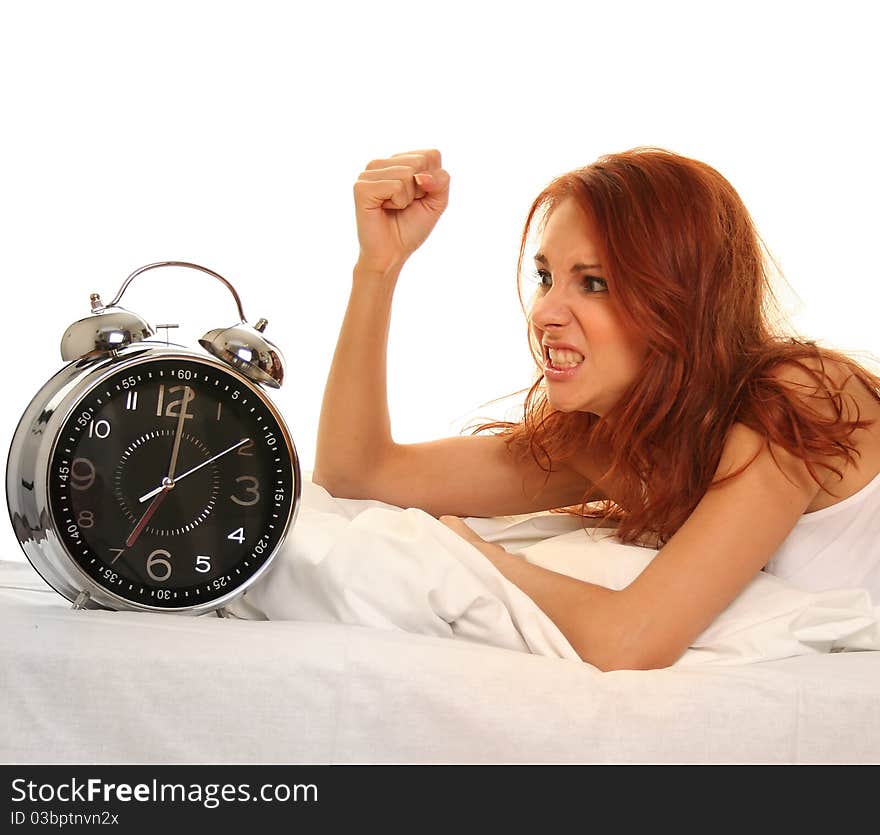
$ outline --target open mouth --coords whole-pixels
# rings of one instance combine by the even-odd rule
[[[566,348],[554,348],[544,345],[543,347],[545,364],[551,368],[562,371],[570,370],[581,364],[585,358],[582,354],[572,349]]]

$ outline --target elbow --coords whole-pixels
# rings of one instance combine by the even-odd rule
[[[351,479],[344,478],[334,475],[322,470],[315,469],[312,473],[311,478],[312,483],[326,490],[332,497],[342,499],[353,499],[366,498],[366,495],[359,485],[353,483]]]
[[[668,653],[650,652],[645,651],[635,652],[625,652],[585,653],[578,651],[582,661],[589,663],[602,672],[607,672],[628,670],[633,671],[644,671],[666,669],[674,665],[681,654],[673,656]]]
[[[353,485],[351,478],[347,478],[342,474],[338,473],[316,464],[315,468],[311,474],[311,482],[327,491],[332,496],[336,498],[357,498],[353,494],[357,492],[356,485]]]
[[[623,671],[621,670],[642,671],[665,669],[671,667],[680,659],[687,647],[674,646],[668,641],[646,638],[646,630],[631,624],[620,625],[612,632],[608,631],[603,635],[596,635],[594,623],[591,635],[577,634],[570,642],[582,661],[590,664],[602,672]]]
[[[322,487],[332,494],[333,480],[330,475],[323,470],[316,467],[312,472],[310,478],[311,482]]]
[[[323,488],[333,497],[343,499],[374,499],[381,498],[382,486],[386,480],[382,474],[389,459],[388,448],[382,445],[376,444],[369,457],[352,457],[335,460],[318,452],[311,476],[311,482]]]
[[[582,658],[582,660],[592,663],[602,672],[620,671],[625,670],[636,671],[634,670],[643,671],[666,669],[672,666],[677,659],[670,661],[662,659],[647,658],[641,657],[632,658],[620,657],[612,657],[599,663],[591,662],[586,658]]]
[[[336,496],[336,485],[334,479],[327,473],[316,468],[311,472],[310,481],[314,484],[321,487],[332,495]]]
[[[311,476],[311,482],[327,491],[333,498],[342,499],[355,499],[370,500],[381,499],[382,494],[377,484],[366,479],[354,477],[350,474],[332,472],[316,467]]]

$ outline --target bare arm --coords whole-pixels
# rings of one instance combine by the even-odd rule
[[[724,476],[749,461],[760,450],[752,465],[735,478],[707,492],[685,523],[630,585],[618,592],[533,565],[495,545],[484,542],[457,518],[440,520],[478,547],[509,580],[517,585],[553,620],[583,660],[603,670],[660,668],[671,665],[750,582],[778,548],[819,491],[803,461],[774,446],[775,462],[762,437],[742,424],[735,424],[727,439],[717,473]]]
[[[449,438],[422,444],[397,444],[392,440],[386,385],[387,346],[393,295],[401,269],[409,255],[424,241],[447,204],[449,177],[440,166],[440,153],[433,150],[403,154],[371,162],[355,184],[355,202],[361,251],[353,272],[351,293],[325,389],[319,425],[313,481],[339,497],[377,499],[401,506],[419,507],[435,515],[448,514],[483,516],[517,514],[581,502],[593,482],[565,466],[547,474],[532,461],[515,461],[500,438],[487,436]],[[421,185],[413,178],[418,172]]]
[[[312,480],[337,497],[374,499],[405,507],[419,507],[434,515],[488,516],[526,513],[580,502],[592,488],[592,482],[568,467],[558,466],[549,475],[531,460],[517,461],[499,436],[452,437],[419,444],[397,444],[392,440],[386,390],[386,354],[392,290],[374,275],[356,266],[351,296],[325,389],[319,426],[317,454]],[[602,498],[594,489],[589,498]]]
[[[360,253],[353,272],[351,293],[326,385],[319,424],[313,480],[339,496],[368,489],[371,475],[392,446],[386,384],[386,354],[393,294],[400,271],[408,258],[427,238],[448,203],[449,176],[441,167],[440,152],[434,149],[400,154],[370,162],[353,185]]]
[[[369,478],[370,490],[351,498],[374,498],[404,507],[418,507],[437,517],[445,515],[490,517],[535,512],[604,498],[604,494],[597,490],[591,480],[567,466],[555,463],[549,474],[529,458],[520,459],[512,455],[502,438],[494,435],[452,437],[418,444],[392,444]]]
[[[351,294],[325,388],[319,424],[313,480],[335,495],[345,496],[364,490],[363,477],[374,471],[392,446],[386,382],[386,356],[392,298],[396,273],[381,274],[359,265],[354,270]]]

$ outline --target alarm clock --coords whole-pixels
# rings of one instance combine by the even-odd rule
[[[60,342],[64,366],[42,387],[26,409],[11,440],[6,477],[8,510],[19,544],[38,574],[77,608],[168,612],[192,615],[217,612],[261,576],[275,558],[296,516],[301,496],[301,474],[295,447],[283,418],[265,390],[281,386],[285,366],[279,349],[263,335],[266,319],[247,325],[238,293],[228,280],[212,270],[191,262],[163,261],[144,266],[127,276],[115,298],[105,307],[98,294],[91,294],[91,314],[70,326]],[[207,332],[195,349],[152,338],[156,332],[138,315],[118,305],[131,280],[148,270],[169,266],[190,268],[212,276],[229,288],[238,307],[239,323]]]

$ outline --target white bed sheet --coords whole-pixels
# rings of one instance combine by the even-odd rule
[[[228,608],[235,616],[252,619],[343,623],[453,638],[552,657],[580,661],[572,646],[549,617],[478,550],[432,516],[417,508],[402,508],[376,501],[334,498],[318,485],[305,483],[297,523],[270,569]],[[795,587],[761,571],[692,644],[675,666],[753,663],[798,655],[847,650],[880,650],[880,607],[874,607],[868,590],[841,588],[812,593]],[[465,520],[483,536],[541,567],[617,590],[628,586],[660,552],[655,549],[620,544],[612,530],[583,530],[579,518],[547,513]]]
[[[263,622],[157,614],[74,611],[25,563],[0,561],[0,762],[11,763],[871,763],[880,762],[880,651],[811,654],[758,663],[602,673],[579,661],[535,655],[466,641],[337,623]]]

